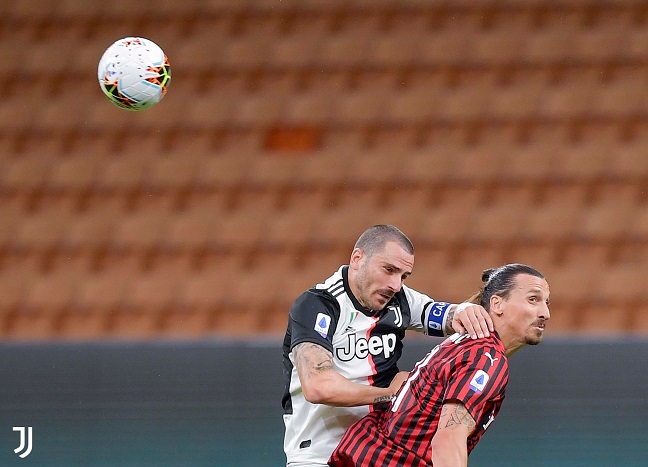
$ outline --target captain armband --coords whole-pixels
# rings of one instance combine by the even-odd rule
[[[433,302],[430,306],[426,314],[425,327],[427,335],[443,337],[444,333],[447,312],[451,304],[446,302]]]

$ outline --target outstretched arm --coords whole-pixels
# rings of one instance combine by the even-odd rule
[[[432,464],[436,467],[444,467],[449,466],[456,467],[461,466],[466,467],[468,462],[467,441],[468,437],[475,427],[475,421],[462,403],[453,401],[454,402],[447,402],[443,405],[437,430],[431,441],[432,455]]]
[[[381,388],[355,383],[347,379],[335,370],[333,366],[333,357],[332,353],[320,345],[309,342],[304,342],[294,347],[293,352],[295,364],[306,400],[312,403],[336,406],[352,406],[367,405],[390,401],[408,373],[400,372],[394,379],[389,388]]]

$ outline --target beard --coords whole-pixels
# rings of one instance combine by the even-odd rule
[[[537,345],[541,343],[543,339],[543,333],[541,332],[539,333],[534,333],[534,335],[530,335],[528,334],[525,338],[525,344],[530,345]]]

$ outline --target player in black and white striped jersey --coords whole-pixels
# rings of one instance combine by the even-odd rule
[[[408,328],[434,336],[468,332],[472,337],[487,336],[493,329],[492,320],[481,306],[468,303],[457,305],[437,301],[404,285],[403,281],[412,273],[414,250],[412,243],[398,228],[388,225],[377,225],[366,230],[359,238],[351,254],[349,265],[343,266],[325,281],[303,293],[291,307],[283,348],[285,386],[283,400],[285,430],[284,447],[288,466],[325,466],[332,452],[349,426],[369,412],[371,406],[389,401],[408,373],[399,372],[397,364],[402,352],[403,339]]]

